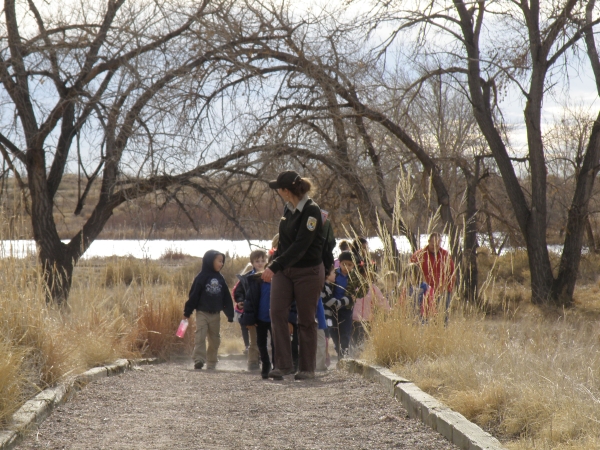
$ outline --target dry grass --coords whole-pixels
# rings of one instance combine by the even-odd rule
[[[92,367],[107,363],[121,357],[156,356],[167,359],[175,355],[190,354],[193,347],[194,325],[193,321],[184,339],[179,339],[175,335],[192,280],[201,267],[201,260],[194,259],[181,266],[163,266],[151,261],[143,261],[127,258],[116,260],[111,258],[103,261],[98,259],[82,263],[76,270],[68,308],[60,310],[47,306],[44,301],[43,284],[35,270],[35,262],[30,260],[0,259],[0,371],[0,424],[25,400],[44,387]],[[239,324],[229,324],[223,315],[221,353],[241,352],[243,348]],[[245,266],[247,260],[227,260],[225,273],[229,283],[233,281],[236,268]]]
[[[175,261],[180,260],[191,258],[191,256],[182,252],[182,250],[178,249],[168,249],[161,255],[160,259],[163,260]]]
[[[425,323],[416,317],[413,306],[398,301],[390,313],[375,315],[363,356],[377,363],[390,367],[498,437],[511,449],[599,449],[600,444],[600,330],[596,325],[600,316],[600,284],[597,277],[600,255],[588,254],[582,258],[575,295],[576,307],[569,310],[546,309],[533,306],[530,301],[530,273],[526,252],[519,251],[496,257],[481,248],[478,254],[480,308],[463,303],[459,292],[455,291],[450,322],[445,327],[442,313]],[[384,274],[394,269],[394,253],[388,243],[382,251],[381,266]],[[411,199],[410,189],[399,185],[397,211],[401,211],[403,198]],[[432,215],[428,229],[440,229],[437,215]],[[403,277],[394,292],[406,292]],[[389,242],[386,231],[382,228],[379,233],[384,242]],[[552,267],[557,268],[558,257],[551,253]],[[400,228],[396,225],[393,234]]]
[[[525,255],[518,253],[497,258],[482,251],[479,256],[481,274],[491,274],[487,280],[481,280],[485,309],[462,308],[459,297],[453,298],[454,309],[449,325],[445,327],[441,313],[423,325],[408,304],[397,303],[390,313],[376,313],[365,352],[365,356],[400,373],[499,437],[512,449],[600,449],[600,385],[596,378],[600,372],[600,333],[595,325],[600,315],[600,288],[596,276],[600,256],[588,255],[583,259],[580,274],[581,283],[576,292],[576,308],[568,311],[544,311],[529,304],[529,271]],[[40,389],[70,375],[124,356],[151,355],[167,358],[179,354],[189,354],[193,345],[194,319],[183,341],[174,336],[192,280],[201,268],[201,259],[170,257],[159,263],[130,258],[86,261],[77,267],[68,310],[59,311],[46,307],[42,287],[31,260],[0,259],[0,423],[25,399]],[[223,316],[221,353],[239,352],[244,348],[238,323],[229,324]],[[230,287],[248,259],[227,259],[223,272]],[[379,263],[380,273],[388,274],[393,268],[393,251],[383,250]],[[385,291],[402,291],[406,286],[394,286],[395,280]]]
[[[240,325],[236,322],[232,323],[228,323],[224,315],[221,315],[221,344],[219,348],[219,354],[239,354],[245,349],[241,333]]]
[[[451,407],[504,440],[510,448],[518,449],[541,448],[547,449],[592,448],[600,441],[600,381],[596,378],[600,370],[600,331],[592,324],[567,317],[552,323],[546,319],[490,320],[475,316],[453,318],[446,328],[439,321],[424,325],[406,316],[399,307],[389,314],[377,316],[373,326],[371,340],[365,354],[376,362],[387,365],[403,376],[415,381],[421,388],[444,401]]]
[[[105,271],[105,286],[110,287],[122,283],[129,285],[135,282],[138,284],[163,284],[169,281],[169,274],[157,262],[148,259],[142,260],[131,257],[125,258],[112,258],[112,261],[107,264]]]
[[[6,420],[7,417],[14,412],[22,397],[23,386],[25,381],[25,377],[21,371],[23,363],[25,357],[25,353],[22,349],[16,348],[5,342],[0,342],[0,423]]]

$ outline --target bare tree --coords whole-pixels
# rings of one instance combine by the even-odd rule
[[[235,10],[232,3],[204,1],[200,3],[110,0],[105,3],[84,2],[59,6],[43,2],[6,0],[4,4],[4,21],[1,26],[0,74],[1,94],[5,114],[0,128],[0,151],[18,179],[26,179],[22,187],[28,191],[33,232],[48,288],[48,297],[60,304],[67,299],[72,279],[73,267],[100,232],[117,207],[127,201],[182,185],[201,186],[196,180],[213,176],[233,164],[248,165],[252,150],[238,148],[226,126],[216,129],[217,124],[230,120],[226,111],[210,109],[211,100],[218,99],[227,80],[227,68],[230,64],[216,56],[232,44],[216,25]],[[87,185],[81,194],[75,214],[80,214],[90,185],[97,181],[101,185],[99,198],[81,229],[65,245],[59,238],[53,213],[54,200],[62,179],[71,163],[86,172]],[[248,36],[247,42],[261,38]],[[209,133],[204,127],[213,127]]]
[[[543,138],[543,103],[551,86],[568,87],[567,61],[574,59],[583,44],[596,79],[600,81],[600,69],[593,32],[598,22],[593,16],[595,2],[568,0],[550,3],[533,0],[492,2],[484,0],[468,4],[461,0],[449,2],[443,0],[419,4],[411,11],[385,5],[377,13],[382,20],[398,20],[398,31],[418,27],[421,38],[418,49],[432,69],[430,74],[445,73],[463,76],[475,118],[494,156],[528,252],[532,286],[532,298],[535,303],[571,304],[581,252],[582,238],[594,181],[597,171],[600,148],[597,143],[600,123],[596,122],[590,134],[569,208],[563,252],[557,278],[553,276],[547,245],[547,163]],[[525,103],[523,124],[527,135],[526,156],[512,154],[505,131],[499,95],[508,86],[520,93]],[[526,163],[529,176],[528,186],[523,186],[514,164],[516,156]]]
[[[286,9],[271,7],[255,11],[257,20],[266,31],[283,33],[281,39],[254,45],[241,45],[230,51],[230,58],[256,72],[268,73],[278,83],[272,88],[278,96],[267,103],[273,107],[264,116],[266,122],[286,127],[282,134],[289,146],[279,144],[279,150],[322,162],[351,186],[368,215],[367,220],[376,221],[372,204],[379,204],[388,218],[393,216],[393,201],[388,198],[389,183],[386,179],[379,152],[374,143],[374,128],[383,129],[399,143],[413,153],[431,178],[444,225],[453,230],[454,224],[448,192],[437,163],[411,136],[401,124],[393,120],[375,104],[368,103],[377,87],[364,84],[369,77],[364,75],[375,67],[370,65],[369,56],[356,51],[360,46],[351,44],[363,32],[355,22],[344,24],[331,19],[332,15],[295,21]],[[298,137],[298,132],[290,133],[291,128],[309,130],[321,140],[320,145],[310,148],[289,141],[288,136]],[[365,163],[373,176],[368,183],[357,174],[365,169]],[[401,226],[402,232],[416,245],[415,235],[405,226]],[[358,151],[367,157],[361,161],[355,157]],[[369,194],[369,185],[375,189],[373,194]]]

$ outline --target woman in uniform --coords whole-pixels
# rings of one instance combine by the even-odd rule
[[[273,259],[262,275],[263,280],[271,283],[271,321],[275,350],[275,369],[269,373],[269,378],[282,379],[284,375],[293,373],[288,315],[291,304],[295,299],[298,313],[299,355],[299,370],[295,376],[296,380],[313,379],[315,370],[317,342],[317,325],[315,321],[316,308],[325,277],[322,253],[324,240],[322,229],[323,225],[320,207],[307,195],[312,186],[309,180],[302,178],[296,171],[287,171],[279,174],[276,180],[270,182],[269,187],[276,190],[286,203],[279,227],[279,243]]]

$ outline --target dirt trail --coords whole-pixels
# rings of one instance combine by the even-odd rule
[[[417,421],[408,418],[405,411],[398,402],[387,395],[380,386],[353,374],[332,370],[312,381],[294,381],[292,376],[282,381],[263,381],[258,373],[244,372],[242,361],[223,361],[216,371],[195,371],[190,361],[143,367],[125,374],[91,383],[72,400],[58,408],[42,425],[39,430],[20,445],[18,449],[341,449],[456,449],[449,442]]]

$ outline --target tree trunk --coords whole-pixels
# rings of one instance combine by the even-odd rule
[[[526,229],[525,237],[529,258],[529,264],[531,276],[532,300],[533,304],[553,303],[556,299],[552,292],[552,286],[555,280],[552,271],[547,245],[547,171],[541,129],[541,111],[544,92],[544,82],[547,69],[546,56],[540,49],[541,45],[536,39],[532,38],[532,72],[529,93],[524,112],[529,154],[529,162],[531,178],[531,206]]]
[[[541,107],[544,90],[544,79],[547,69],[546,60],[548,49],[540,45],[539,34],[532,32],[530,42],[533,68],[530,83],[530,89],[524,113],[528,139],[529,159],[531,170],[531,208],[529,206],[502,137],[495,125],[494,116],[491,105],[491,83],[482,80],[480,64],[479,35],[480,28],[474,29],[474,24],[464,2],[457,0],[454,4],[460,16],[464,42],[468,58],[468,84],[475,117],[495,159],[516,218],[527,247],[531,280],[532,302],[538,304],[553,301],[552,286],[554,281],[546,241],[546,171],[541,133]],[[480,10],[478,18],[482,18]],[[533,12],[532,17],[537,18]]]
[[[560,263],[558,276],[553,285],[552,294],[558,304],[571,305],[581,257],[581,250],[584,232],[589,212],[588,208],[594,184],[598,171],[597,167],[600,156],[600,112],[594,123],[589,141],[577,179],[575,192],[568,215],[563,252]],[[600,61],[593,30],[590,26],[584,32],[588,58],[589,58],[595,78],[597,92],[600,92]],[[586,20],[588,25],[592,23],[595,1],[591,0],[586,6]]]
[[[47,245],[39,245],[40,249],[39,256],[42,267],[44,280],[47,289],[46,294],[46,299],[47,303],[53,303],[59,306],[66,305],[72,284],[72,278],[74,266],[73,260],[68,257],[65,244],[61,243],[59,247],[51,245],[53,251],[43,250],[41,249]]]
[[[587,238],[588,240],[588,244],[590,251],[596,254],[600,253],[600,252],[596,243],[596,240],[594,235],[592,226],[589,214],[588,214],[585,225]]]
[[[474,175],[464,170],[463,171],[467,180],[466,199],[466,219],[463,256],[463,283],[467,301],[477,303],[478,299],[477,285],[478,281],[477,250],[478,245],[477,240],[477,225],[476,221],[477,209],[476,196],[479,177],[479,169],[480,159],[476,157],[475,160],[476,165]]]
[[[43,273],[44,279],[47,285],[46,296],[47,302],[53,302],[59,305],[67,301],[72,281],[73,263],[66,250],[66,245],[61,242],[53,218],[53,204],[49,194],[45,170],[45,161],[43,148],[34,148],[27,151],[28,181],[31,198],[32,227],[34,236],[38,249],[39,259]]]
[[[499,256],[499,252],[496,248],[495,240],[493,234],[493,229],[491,219],[491,215],[488,213],[486,213],[485,216],[486,217],[485,221],[487,233],[488,234],[489,244],[493,255]]]
[[[385,184],[384,174],[380,162],[379,156],[376,152],[375,147],[364,123],[362,116],[357,115],[355,121],[358,131],[362,138],[375,172],[377,184],[381,205],[388,218],[397,223],[399,231],[409,240],[412,252],[418,251],[418,244],[416,236],[409,228],[399,214],[395,214],[395,207],[391,205],[387,196],[387,190]],[[394,240],[392,239],[395,258],[399,256]]]
[[[557,304],[567,306],[572,305],[572,300],[578,273],[585,229],[589,219],[589,204],[593,191],[594,182],[597,175],[597,166],[600,155],[600,113],[593,125],[592,131],[579,174],[576,181],[576,187],[572,203],[569,209],[563,251],[559,267],[559,273],[552,287],[552,297]]]

